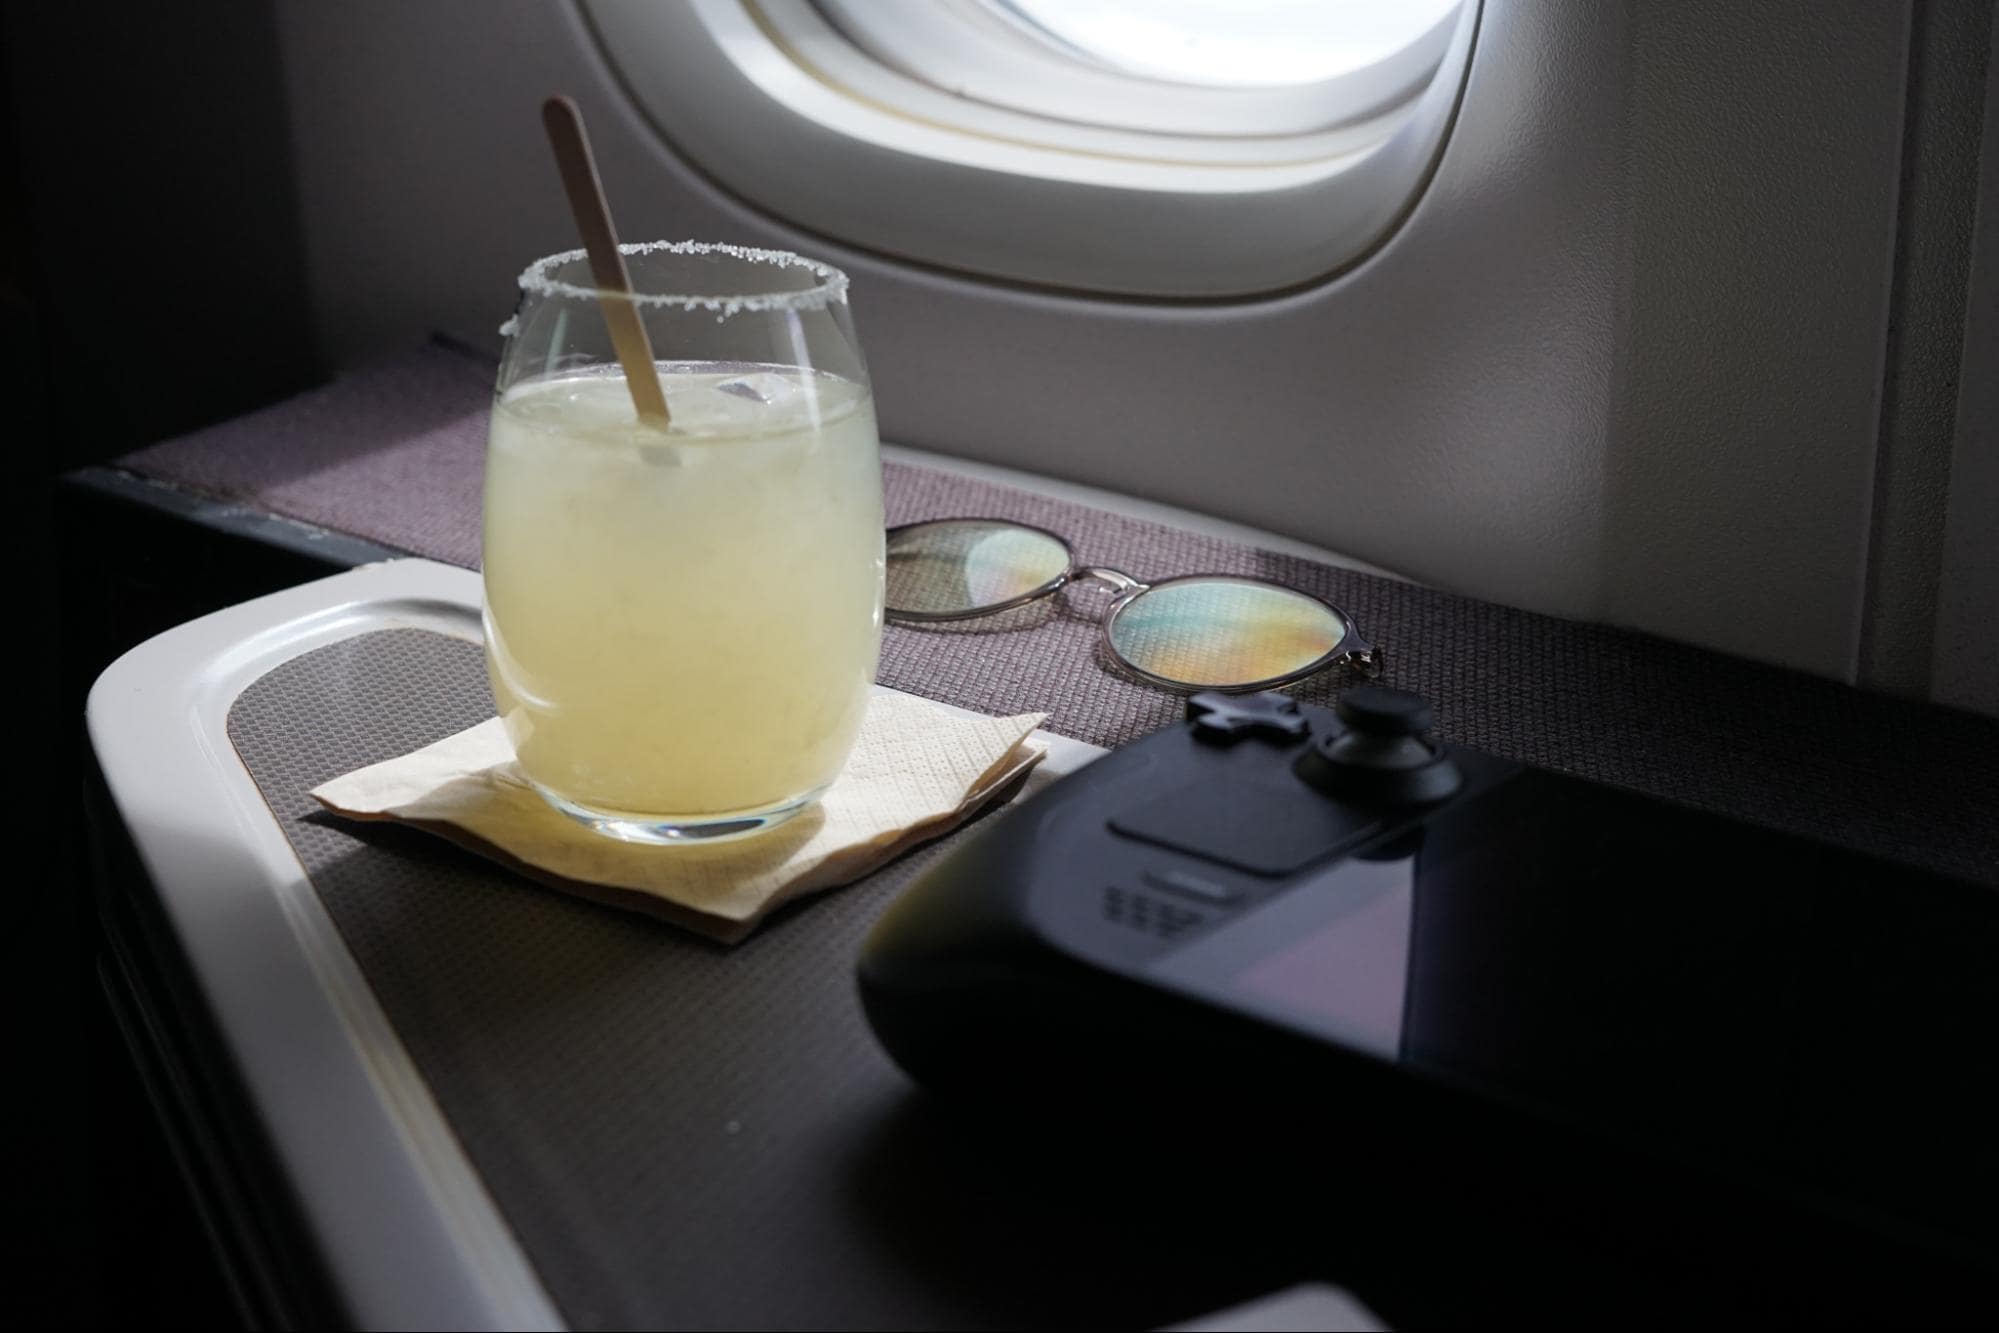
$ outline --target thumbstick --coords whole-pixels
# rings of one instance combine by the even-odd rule
[[[1356,686],[1342,695],[1335,710],[1345,729],[1316,738],[1294,766],[1299,778],[1331,795],[1374,803],[1423,804],[1447,798],[1462,786],[1463,775],[1445,747],[1425,736],[1434,721],[1431,706],[1418,694],[1380,686]]]
[[[1378,686],[1360,686],[1347,691],[1337,702],[1336,711],[1340,719],[1356,730],[1380,736],[1417,736],[1429,730],[1433,724],[1432,708],[1423,697],[1412,692]]]

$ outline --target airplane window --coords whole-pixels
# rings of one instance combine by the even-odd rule
[[[1414,98],[1435,74],[1448,48],[1460,0],[1332,0],[1244,0],[1224,6],[1197,0],[820,0],[815,7],[851,42],[884,65],[956,97],[1066,122],[1205,139],[1254,136],[1273,140],[1228,160],[1273,159],[1349,147],[1386,132],[1394,111]],[[1133,141],[1123,147],[1134,155],[1202,156],[1199,147]],[[1059,126],[1014,126],[1015,131],[1059,149],[1074,142]],[[1335,142],[1284,142],[1338,127],[1356,131]]]
[[[781,219],[866,249],[984,276],[1104,293],[1188,297],[1244,296],[1299,286],[1340,270],[1376,246],[1411,208],[1444,142],[1468,66],[1480,0],[1242,0],[1223,6],[1179,0],[696,0],[682,5],[582,0],[603,52],[668,145],[739,196]]]

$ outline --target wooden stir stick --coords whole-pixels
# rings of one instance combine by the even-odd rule
[[[543,118],[577,227],[581,233],[599,299],[639,419],[646,424],[665,430],[670,419],[647,332],[631,297],[631,285],[579,108],[569,96],[555,95],[543,102]]]

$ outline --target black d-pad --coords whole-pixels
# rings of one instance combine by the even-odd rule
[[[1309,722],[1294,699],[1278,693],[1268,692],[1245,695],[1231,695],[1210,691],[1192,695],[1187,702],[1187,717],[1196,736],[1204,740],[1227,743],[1246,735],[1260,735],[1280,739],[1300,738],[1309,733]]]

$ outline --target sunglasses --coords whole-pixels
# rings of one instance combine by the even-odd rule
[[[1117,665],[1145,682],[1177,690],[1210,689],[1233,692],[1275,688],[1343,663],[1371,678],[1379,673],[1378,652],[1359,635],[1346,612],[1303,591],[1267,580],[1223,574],[1193,574],[1145,583],[1110,567],[1078,566],[1068,542],[1050,531],[1013,521],[956,517],[897,526],[886,533],[886,613],[891,620],[915,623],[958,621],[999,613],[1045,598],[1072,583],[1095,583],[1114,593],[1100,626],[1104,644]]]

